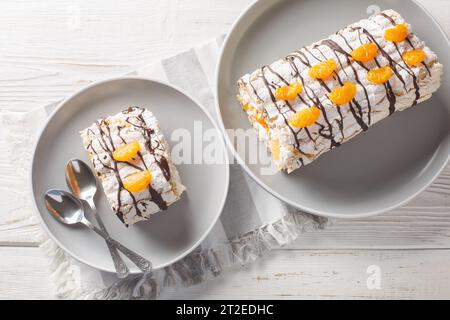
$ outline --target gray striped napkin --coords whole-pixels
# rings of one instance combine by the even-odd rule
[[[143,299],[156,297],[162,288],[169,286],[189,286],[206,280],[209,275],[218,276],[225,267],[236,263],[245,264],[257,258],[274,247],[286,245],[295,240],[304,231],[321,229],[327,224],[328,220],[297,211],[275,198],[260,187],[244,172],[240,165],[232,164],[229,193],[225,207],[219,220],[209,235],[196,250],[181,260],[161,270],[157,270],[151,275],[133,275],[121,281],[113,274],[102,272],[85,265],[71,258],[43,233],[41,237],[41,247],[50,259],[50,266],[55,287],[55,293],[58,297],[73,299],[123,299],[136,298]],[[131,74],[168,82],[182,89],[195,98],[215,117],[213,91],[215,66],[219,55],[219,50],[224,38],[220,38],[159,62],[138,69]],[[28,176],[26,172],[31,158],[30,147],[36,137],[39,127],[54,109],[56,105],[52,104],[28,113],[1,113],[2,129],[15,153],[22,153],[23,180]],[[36,224],[30,205],[28,210],[22,211],[17,219]]]

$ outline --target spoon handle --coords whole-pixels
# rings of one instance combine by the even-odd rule
[[[94,225],[86,219],[84,219],[80,222],[82,223],[94,231],[105,239],[106,241],[111,243],[115,247],[129,258],[141,271],[145,272],[149,272],[152,270],[152,266],[151,262],[123,245],[119,242],[112,238]]]
[[[109,251],[113,261],[118,278],[126,278],[129,274],[129,269],[120,255],[116,248],[110,242],[106,241]],[[100,228],[105,234],[109,236],[109,235],[101,218],[97,211],[95,204],[92,199],[91,201],[85,200],[91,209]]]

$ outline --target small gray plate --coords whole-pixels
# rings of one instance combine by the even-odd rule
[[[254,3],[236,22],[224,43],[217,71],[216,107],[222,122],[222,129],[246,129],[251,127],[236,100],[236,81],[244,74],[270,63],[303,46],[324,38],[345,26],[380,10],[391,9],[397,10],[412,25],[414,30],[438,55],[446,70],[441,88],[431,99],[415,107],[386,119],[337,149],[329,152],[313,163],[290,174],[262,175],[262,163],[248,164],[248,151],[244,148],[236,148],[227,135],[227,142],[252,178],[272,194],[291,205],[308,212],[324,216],[346,218],[367,216],[387,211],[407,202],[427,187],[445,166],[450,154],[450,98],[449,81],[450,51],[448,38],[429,14],[413,1],[387,0],[309,0],[287,1],[261,0]]]
[[[78,158],[89,162],[78,133],[100,117],[116,114],[128,106],[136,105],[146,107],[154,113],[166,138],[169,142],[173,130],[181,128],[188,130],[193,137],[194,121],[201,121],[204,130],[210,129],[218,130],[211,119],[199,104],[175,88],[153,80],[136,78],[119,78],[95,84],[84,89],[64,101],[49,119],[37,143],[32,163],[31,184],[33,197],[44,227],[57,244],[78,260],[99,269],[114,272],[114,267],[105,242],[93,232],[83,227],[70,227],[57,222],[46,210],[43,199],[44,192],[50,188],[58,188],[67,189],[64,176],[65,164],[70,158]],[[112,212],[102,191],[99,189],[98,209],[111,236],[151,261],[155,269],[164,267],[180,259],[197,247],[210,231],[220,215],[227,195],[229,178],[229,169],[226,159],[219,164],[177,164],[183,184],[188,188],[181,200],[170,206],[167,211],[157,213],[148,221],[141,222],[126,228]],[[138,272],[137,268],[129,262],[131,272]],[[220,138],[220,148],[225,149],[224,142]]]

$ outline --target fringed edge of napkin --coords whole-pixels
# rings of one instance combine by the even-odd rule
[[[283,246],[293,242],[304,232],[319,230],[331,224],[329,219],[314,216],[313,218],[308,214],[294,211],[273,223],[265,225],[238,237],[219,247],[203,251],[199,248],[184,258],[165,268],[155,272],[153,276],[145,275],[132,275],[125,280],[118,280],[112,286],[94,293],[81,293],[79,288],[73,285],[76,281],[76,275],[67,264],[58,261],[54,263],[67,271],[66,281],[59,286],[65,298],[76,296],[82,299],[155,299],[164,287],[190,286],[203,282],[210,276],[219,276],[225,267],[235,264],[245,265],[264,255],[273,248]],[[55,251],[54,259],[60,259],[59,255],[67,255],[58,247]]]

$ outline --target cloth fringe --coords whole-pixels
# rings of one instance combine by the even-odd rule
[[[222,246],[207,250],[203,250],[199,247],[186,257],[163,269],[147,274],[134,274],[125,279],[118,280],[109,287],[92,292],[83,290],[80,284],[80,268],[70,263],[72,258],[68,255],[52,241],[48,239],[42,243],[41,248],[50,260],[50,268],[55,284],[55,293],[59,298],[68,299],[113,299],[154,299],[160,294],[164,287],[184,287],[201,283],[211,276],[219,276],[225,267],[237,264],[245,265],[264,255],[273,248],[287,245],[297,239],[303,232],[317,231],[333,223],[329,219],[318,217],[311,219],[311,215],[299,212],[292,212],[273,223],[258,228],[226,243]]]

